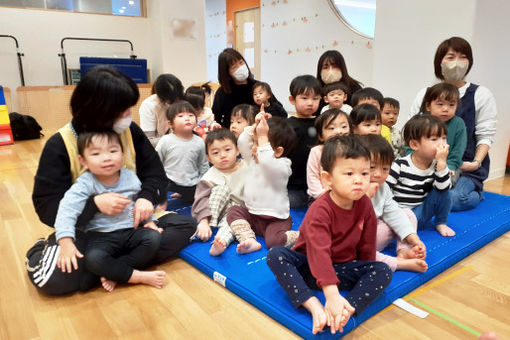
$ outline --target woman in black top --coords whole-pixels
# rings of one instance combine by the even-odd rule
[[[72,131],[75,137],[83,131],[112,130],[120,134],[129,128],[135,155],[136,172],[142,186],[134,205],[134,219],[140,221],[150,219],[154,210],[154,205],[166,200],[166,190],[167,178],[158,155],[141,129],[132,121],[130,108],[138,102],[139,94],[136,84],[124,74],[112,68],[106,67],[97,67],[87,72],[74,91],[71,100],[71,107],[73,118],[70,123]],[[42,222],[52,228],[54,224],[60,200],[73,183],[73,177],[71,171],[71,161],[62,134],[57,131],[46,143],[42,152],[35,180],[32,198],[35,210]],[[46,241],[40,240],[27,252],[27,269],[31,280],[39,290],[52,295],[66,294],[91,288],[101,281],[86,270],[82,259],[78,259],[78,270],[66,274],[56,267],[55,256],[58,256],[58,246],[52,233]],[[161,219],[159,225],[164,228],[160,248],[152,263],[160,262],[175,254],[186,245],[195,228],[193,220],[186,216],[175,214],[168,214]],[[112,193],[105,193],[90,198],[76,224],[77,233],[75,242],[79,251],[83,253],[86,243],[86,235],[78,231],[99,212],[109,215],[116,215],[123,211],[126,201]]]
[[[230,128],[231,112],[234,107],[239,104],[248,104],[255,105],[253,98],[253,85],[257,82],[254,78],[243,56],[237,51],[231,48],[227,48],[218,56],[218,77],[221,87],[216,91],[212,108],[216,121],[226,128]]]

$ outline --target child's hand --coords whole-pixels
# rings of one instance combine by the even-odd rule
[[[367,190],[366,194],[369,198],[373,198],[377,192],[379,188],[379,184],[375,182],[371,182]]]
[[[346,299],[341,296],[336,285],[328,285],[322,287],[324,294],[326,298],[326,302],[324,308],[326,314],[327,324],[330,328],[332,335],[337,331],[343,332],[343,328],[347,323],[350,317],[354,312],[355,310]]]
[[[76,270],[78,269],[78,265],[77,258],[83,258],[84,256],[78,250],[75,245],[71,237],[66,237],[59,239],[58,243],[60,246],[60,251],[59,256],[57,260],[57,267],[61,269],[63,273],[64,272],[71,273],[73,269]]]
[[[462,166],[459,168],[464,172],[471,172],[476,171],[479,167],[479,163],[474,161],[472,162],[463,162]]]
[[[123,195],[116,193],[110,192],[94,196],[93,200],[97,207],[100,212],[104,214],[112,216],[120,214],[126,207],[131,201],[130,199]]]
[[[439,144],[436,148],[436,153],[435,158],[437,162],[437,170],[443,170],[446,165],[446,161],[448,154],[449,149],[449,145],[445,143],[443,144]]]
[[[134,227],[136,228],[141,221],[149,220],[152,216],[154,211],[154,205],[148,200],[144,198],[138,198],[135,202],[133,209],[134,221]]]
[[[206,218],[205,218],[201,220],[197,226],[197,237],[204,242],[208,241],[212,234],[212,231],[209,225],[208,219]]]
[[[147,223],[142,227],[152,229],[160,233],[160,235],[163,231],[163,229],[158,227],[154,222],[155,221],[151,221]]]
[[[255,129],[257,137],[259,138],[259,143],[260,141],[260,137],[266,137],[267,139],[269,129],[265,115],[266,114],[260,113],[256,116],[259,116],[260,114],[260,118]]]
[[[424,244],[416,233],[412,233],[403,240],[412,246],[413,246],[412,250],[415,254],[415,258],[424,259],[426,258],[426,248],[425,244]]]

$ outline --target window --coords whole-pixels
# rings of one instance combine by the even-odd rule
[[[143,10],[143,0],[70,0],[0,0],[0,6],[7,6],[29,8],[36,8],[47,9],[64,10],[78,12],[94,13],[109,14],[125,16],[144,16]]]
[[[355,32],[363,36],[374,39],[376,14],[376,0],[329,0],[330,5],[339,18],[343,22],[351,29]]]

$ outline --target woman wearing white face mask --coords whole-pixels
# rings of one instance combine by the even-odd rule
[[[230,128],[231,112],[236,105],[243,104],[247,104],[256,105],[253,99],[253,86],[257,81],[253,77],[245,60],[239,52],[231,48],[227,48],[218,56],[218,77],[221,87],[216,91],[212,108],[216,121],[226,128]]]
[[[491,92],[486,88],[466,81],[465,78],[473,64],[473,58],[471,46],[465,39],[458,37],[453,37],[444,41],[438,46],[434,59],[435,74],[438,79],[453,84],[458,88],[461,98],[461,103],[457,109],[456,115],[463,119],[466,126],[468,141],[466,150],[463,156],[463,164],[460,169],[462,173],[455,187],[450,191],[453,203],[452,211],[468,210],[476,207],[483,198],[483,181],[488,177],[490,162],[488,152],[496,132],[496,118],[497,112],[495,100]],[[412,105],[409,117],[419,113],[423,98],[427,88],[419,91]]]
[[[345,61],[341,53],[336,50],[328,50],[322,54],[318,61],[317,68],[317,78],[320,82],[322,86],[335,82],[342,82],[349,88],[347,100],[344,103],[350,105],[351,103],[350,99],[353,93],[362,88],[362,83],[353,78],[349,75]],[[321,112],[322,108],[327,104],[322,99],[317,112]]]
[[[134,205],[133,218],[133,225],[138,226],[139,222],[151,219],[155,205],[166,199],[167,178],[159,157],[142,130],[132,121],[131,108],[137,103],[139,96],[137,85],[128,77],[115,69],[107,67],[97,67],[87,72],[76,87],[71,98],[72,121],[47,140],[42,152],[36,174],[32,198],[35,210],[42,222],[53,228],[60,200],[76,179],[84,170],[79,163],[76,138],[83,131],[113,130],[119,134],[125,155],[124,166],[135,171],[142,184]],[[52,233],[45,242],[40,240],[27,252],[27,267],[30,279],[39,290],[52,295],[68,294],[78,290],[86,290],[100,283],[99,279],[86,271],[83,259],[78,259],[78,269],[69,274],[55,268],[59,247]],[[190,242],[189,238],[196,228],[191,218],[177,214],[169,214],[159,219],[160,227],[164,228],[159,250],[153,262],[160,262],[173,255]],[[114,216],[120,214],[131,201],[124,196],[116,193],[105,193],[90,198],[78,219],[76,227],[77,231],[88,223],[98,212]],[[78,249],[82,254],[87,242],[83,233],[77,232],[75,242]]]

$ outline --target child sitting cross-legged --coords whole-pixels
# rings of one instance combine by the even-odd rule
[[[331,333],[342,332],[352,314],[359,315],[369,304],[380,296],[392,280],[392,272],[386,263],[376,262],[376,243],[377,221],[369,198],[365,195],[370,183],[370,154],[360,141],[358,136],[335,136],[325,143],[321,161],[324,170],[322,174],[324,182],[330,188],[329,192],[319,197],[309,208],[300,228],[300,233],[294,248],[276,247],[270,249],[267,255],[267,264],[296,308],[303,306],[309,311],[313,319],[313,334],[320,332],[327,324],[330,328]],[[322,289],[326,299],[324,307],[315,295],[313,289]],[[345,298],[340,295],[339,290],[350,290]]]
[[[371,199],[377,219],[377,248],[376,259],[389,265],[392,271],[399,270],[406,270],[420,272],[425,272],[428,266],[424,260],[426,256],[426,247],[417,234],[417,221],[413,212],[407,208],[400,208],[394,199],[390,187],[385,182],[389,174],[390,168],[394,158],[394,153],[392,148],[382,136],[370,134],[361,136],[362,141],[371,154],[371,174],[370,178],[372,189],[368,194]],[[383,254],[379,251],[383,249],[397,236],[397,256],[395,257]]]
[[[136,196],[141,189],[141,182],[133,171],[123,167],[124,155],[120,137],[113,131],[103,132],[81,132],[77,139],[78,157],[81,164],[86,170],[67,191],[60,202],[55,223],[57,241],[61,248],[56,265],[64,272],[70,273],[78,268],[77,258],[84,257],[87,270],[100,277],[105,290],[112,291],[117,283],[147,284],[157,288],[163,288],[165,277],[165,271],[142,271],[156,253],[159,247],[162,229],[158,228],[153,221],[143,222],[138,225],[134,225],[133,209]],[[76,223],[88,201],[93,197],[108,192],[115,193],[118,203],[124,207],[119,214],[109,215],[97,212],[83,231],[87,234],[87,244],[84,255],[79,252],[74,243]]]
[[[236,137],[230,130],[223,128],[209,132],[205,140],[207,158],[213,165],[204,175],[198,183],[192,208],[192,215],[199,223],[197,227],[197,237],[206,242],[212,234],[211,226],[218,227],[218,231],[210,249],[210,255],[219,256],[234,239],[232,232],[226,220],[226,213],[232,206],[244,204],[243,194],[246,174],[245,161],[237,159],[239,154]]]
[[[291,230],[292,224],[287,188],[287,184],[291,171],[291,162],[286,156],[296,143],[296,137],[294,131],[285,119],[279,117],[267,118],[271,115],[261,111],[256,117],[254,126],[246,127],[238,141],[238,147],[246,163],[246,181],[244,189],[245,207],[236,206],[231,208],[227,214],[227,220],[239,244],[237,248],[237,253],[250,253],[258,250],[262,247],[254,235],[264,236],[268,248],[277,245],[292,246],[297,238],[298,232]]]
[[[322,183],[321,176],[322,168],[320,162],[321,157],[324,144],[329,138],[339,135],[349,135],[351,132],[351,124],[349,116],[339,109],[328,109],[315,119],[315,127],[318,133],[318,141],[319,145],[314,146],[311,150],[308,158],[307,167],[307,184],[308,188],[307,192],[311,201],[317,199],[320,195],[329,189]]]
[[[433,217],[436,229],[443,236],[454,236],[455,232],[446,225],[452,204],[449,191],[451,184],[451,180],[447,162],[449,146],[446,141],[447,127],[439,118],[431,115],[416,115],[409,120],[404,127],[404,141],[413,150],[412,154],[398,159],[393,163],[388,177],[386,181],[392,190],[395,199],[400,207],[411,208],[418,219],[418,227],[428,223]]]

